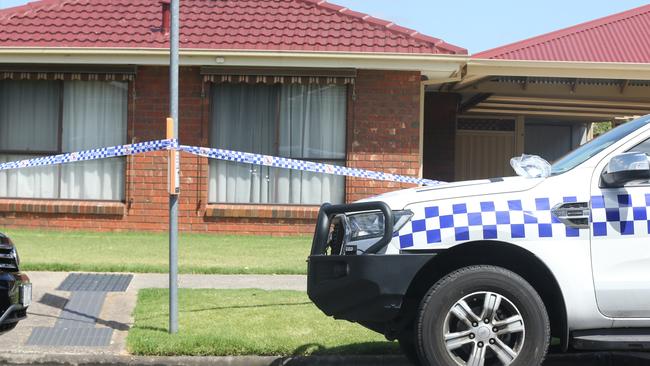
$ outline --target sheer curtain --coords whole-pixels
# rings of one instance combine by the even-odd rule
[[[331,85],[323,86],[315,84],[304,85],[298,84],[282,85],[281,110],[279,132],[279,152],[281,156],[316,161],[333,164],[340,164],[332,159],[345,159],[346,131],[345,127],[346,115],[346,87]],[[325,202],[341,203],[344,199],[344,177],[318,173],[303,172],[292,170],[279,170],[274,180],[278,203],[287,203],[318,204]]]
[[[124,144],[127,139],[127,82],[71,81],[64,84],[63,133],[62,150],[68,152]],[[112,158],[108,159],[61,165],[61,198],[68,199],[118,200],[124,200],[125,158]]]
[[[211,144],[216,147],[300,159],[308,159],[338,164],[345,159],[346,88],[342,86],[330,86],[293,84],[281,85],[219,84],[213,87],[212,97]],[[344,201],[344,178],[318,173],[307,173],[236,163],[210,160],[209,202],[240,203],[318,204],[326,201],[335,203]]]
[[[212,102],[212,120],[210,138],[212,145],[220,148],[250,152],[270,155],[274,153],[274,145],[278,107],[278,99],[279,91],[276,87],[267,85],[231,84],[217,84],[213,89]],[[246,164],[227,162],[210,159],[209,200],[213,202],[244,203],[269,203],[269,168]]]
[[[60,83],[53,81],[24,81],[2,80],[0,84],[0,162],[5,162],[33,158],[38,155],[21,154],[21,152],[48,152],[54,154],[58,148],[58,130],[60,91]],[[58,194],[59,176],[57,167],[37,167],[6,171],[0,171],[0,197],[47,198],[56,198]]]

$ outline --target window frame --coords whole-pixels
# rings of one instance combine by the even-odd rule
[[[66,81],[72,81],[63,79],[64,80],[45,80],[58,84],[59,92],[59,106],[57,124],[57,149],[52,151],[48,150],[12,150],[0,149],[0,155],[25,155],[34,158],[45,156],[59,155],[64,153],[62,146],[63,141],[64,90]],[[129,169],[130,161],[126,156],[116,158],[124,158],[124,164],[123,175],[124,173],[123,188],[124,195],[123,199],[112,200],[92,199],[61,198],[61,176],[62,164],[57,164],[56,167],[58,181],[56,198],[35,198],[15,196],[8,196],[0,197],[0,200],[4,199],[9,200],[21,200],[32,201],[36,200],[57,201],[71,202],[75,201],[79,202],[114,203],[125,203],[129,201],[129,185],[127,173]],[[129,80],[124,80],[127,84],[127,94],[126,98],[127,114],[126,120],[127,138],[127,142],[132,138],[131,134],[132,118],[132,103],[131,99],[133,82]],[[4,81],[0,78],[0,82]],[[101,148],[102,146],[96,147]]]
[[[280,120],[278,107],[278,114],[275,120],[275,135],[273,144],[274,150],[273,156],[277,156],[300,161],[309,161],[319,163],[340,162],[342,167],[347,167],[348,163],[350,125],[349,127],[351,97],[352,89],[350,84],[344,84],[346,97],[345,110],[345,145],[344,158],[306,158],[286,157],[279,154],[279,127]],[[217,85],[225,82],[205,81],[205,95],[207,96],[209,108],[205,121],[207,125],[205,131],[207,134],[207,142],[209,147],[213,148],[212,134],[214,126],[212,122],[215,111],[216,105],[213,101],[213,88]],[[205,193],[207,205],[227,205],[231,206],[235,205],[248,206],[275,206],[298,207],[319,207],[319,204],[283,203],[245,203],[223,202],[211,202],[209,198],[209,183]],[[347,202],[348,177],[343,176],[343,203]],[[208,159],[207,166],[208,172],[206,177],[209,181],[210,158]],[[276,104],[280,103],[281,93],[278,93]],[[282,83],[271,84],[280,87]],[[277,169],[287,169],[285,168],[274,168]],[[255,86],[261,84],[251,84]]]

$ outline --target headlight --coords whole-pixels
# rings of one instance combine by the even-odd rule
[[[367,213],[355,214],[347,217],[350,230],[350,240],[352,241],[382,237],[384,232],[384,215],[380,212],[371,212]],[[398,231],[410,220],[413,215],[412,211],[407,210],[403,211],[393,211],[394,221],[394,232]]]

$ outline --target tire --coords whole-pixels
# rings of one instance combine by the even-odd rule
[[[548,349],[550,338],[550,327],[548,315],[542,300],[532,286],[517,274],[499,267],[482,265],[462,268],[444,277],[431,288],[422,300],[416,321],[416,348],[422,365],[441,366],[473,365],[488,366],[498,365],[527,366],[541,365]]]
[[[414,329],[410,328],[403,332],[398,339],[399,345],[402,352],[410,363],[415,366],[422,366],[419,358],[415,340],[415,334]]]

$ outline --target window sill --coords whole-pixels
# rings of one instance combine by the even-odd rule
[[[124,216],[126,209],[126,205],[121,202],[82,201],[54,200],[17,199],[0,199],[0,212],[9,213],[14,213],[18,212],[25,213],[63,214],[95,215]]]
[[[312,220],[317,218],[319,207],[315,206],[287,205],[271,205],[227,204],[209,204],[206,208],[205,216],[210,217],[235,218],[261,218],[284,219],[307,219]]]

